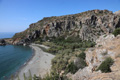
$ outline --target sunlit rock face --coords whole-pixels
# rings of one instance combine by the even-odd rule
[[[117,11],[113,14],[120,15],[120,9],[119,11]]]
[[[15,34],[16,35],[12,38],[15,40],[18,38],[23,40],[24,41],[23,39],[29,39],[27,40],[31,41],[39,37],[41,38],[48,37],[54,37],[65,36],[63,37],[72,36],[76,36],[82,39],[83,40],[87,40],[96,41],[101,35],[106,34],[112,33],[115,29],[120,27],[120,18],[119,16],[115,14],[110,11],[106,10],[92,10],[88,11],[76,14],[70,15],[61,16],[55,17],[57,16],[50,17],[46,17],[39,21],[35,23],[31,24],[30,24],[29,28],[22,32]]]

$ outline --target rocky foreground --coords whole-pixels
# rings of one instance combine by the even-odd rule
[[[87,50],[86,51],[86,60],[85,60],[88,66],[83,69],[79,69],[74,75],[71,76],[72,80],[120,80],[120,66],[119,68],[120,64],[120,35],[116,37],[113,36],[115,35],[110,35],[106,36],[104,35],[100,37],[96,42],[97,44],[95,48],[90,48]],[[100,71],[96,71],[96,70],[98,67],[107,57],[111,57],[114,61],[114,64],[110,67],[111,71],[112,72],[107,73],[103,73]],[[68,74],[69,77],[72,75]]]

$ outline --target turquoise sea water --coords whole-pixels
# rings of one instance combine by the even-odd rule
[[[11,45],[7,45],[5,46],[0,46],[0,80],[6,80],[10,78],[10,76],[15,74],[21,67],[22,66],[32,57],[33,50],[29,47],[28,46],[24,47],[26,46],[19,46]]]

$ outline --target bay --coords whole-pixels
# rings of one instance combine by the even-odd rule
[[[32,57],[33,51],[30,47],[26,46],[21,46],[11,45],[8,45],[4,46],[0,46],[0,80],[6,80],[10,78],[11,76],[12,75],[16,73],[21,67],[21,66],[25,65],[26,62]]]

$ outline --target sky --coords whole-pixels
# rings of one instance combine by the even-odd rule
[[[45,17],[55,16],[59,16],[63,15],[72,14],[78,13],[90,10],[97,9],[103,10],[106,9],[114,12],[120,10],[120,0],[0,0],[0,32],[19,32],[23,31],[28,28],[31,23],[34,23],[40,20]]]

